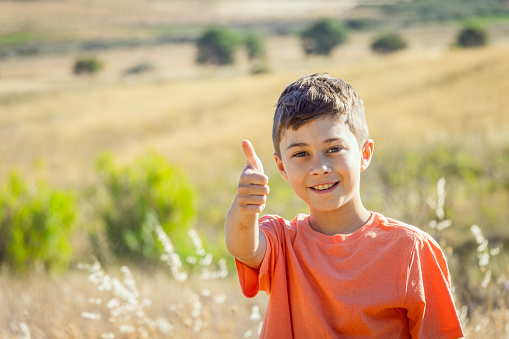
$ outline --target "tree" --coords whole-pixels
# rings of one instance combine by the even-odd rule
[[[386,33],[375,38],[371,45],[371,49],[376,53],[385,54],[394,52],[403,49],[407,48],[407,43],[402,36],[396,33]]]
[[[99,72],[103,67],[104,66],[102,62],[98,59],[94,57],[81,57],[76,60],[76,61],[73,68],[73,73],[77,75],[86,74],[95,74]]]
[[[266,58],[266,52],[264,44],[262,38],[258,35],[254,34],[250,34],[246,36],[245,41],[245,45],[247,50],[247,54],[250,61],[254,61],[259,60]]]
[[[199,37],[196,43],[198,49],[196,62],[199,64],[228,65],[235,63],[235,54],[240,45],[241,41],[237,34],[228,29],[220,27],[213,27],[206,30],[201,37]]]
[[[335,47],[342,43],[346,42],[348,35],[348,29],[341,23],[332,19],[321,19],[314,22],[307,28],[300,35],[303,48],[306,55],[314,54],[321,55],[329,55]]]
[[[488,35],[485,29],[481,27],[471,26],[467,26],[460,31],[457,38],[457,46],[465,48],[474,47],[478,47],[486,45],[488,40]]]

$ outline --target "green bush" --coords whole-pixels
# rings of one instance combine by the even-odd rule
[[[227,28],[213,27],[206,30],[198,39],[196,43],[197,49],[197,56],[196,61],[199,64],[226,65],[234,64],[235,60],[235,54],[241,44],[241,40],[237,34]]]
[[[98,59],[94,57],[81,57],[76,60],[76,61],[73,67],[73,73],[77,75],[88,74],[95,74],[102,70],[103,66],[104,66],[102,62]]]
[[[363,18],[360,18],[356,19],[350,19],[345,21],[345,23],[350,29],[359,31],[366,30],[373,28],[379,24],[376,20],[372,19]]]
[[[271,72],[272,71],[270,66],[267,61],[263,60],[262,61],[256,62],[253,64],[250,71],[252,75],[266,74]]]
[[[381,54],[385,54],[395,52],[399,50],[405,49],[407,47],[407,43],[402,36],[396,33],[389,33],[378,36],[371,44],[371,48],[373,52]]]
[[[478,47],[485,46],[488,41],[488,34],[484,28],[480,27],[472,26],[463,28],[459,33],[456,42],[459,47],[467,48],[472,47]]]
[[[248,34],[245,39],[245,43],[249,60],[253,61],[257,60],[261,60],[266,58],[266,52],[263,40],[259,35],[252,34]]]
[[[185,241],[190,224],[195,214],[193,192],[182,173],[163,158],[154,154],[139,159],[133,166],[127,167],[116,166],[110,154],[102,156],[96,164],[102,181],[103,195],[98,206],[100,216],[104,223],[106,235],[113,255],[120,259],[132,261],[139,264],[144,263],[157,263],[164,250],[157,239],[156,233],[150,220],[151,216],[156,215],[164,231],[175,241]]]
[[[314,22],[300,34],[302,46],[306,55],[314,54],[321,55],[330,55],[333,49],[340,44],[346,42],[348,35],[348,29],[341,23],[332,19],[321,19]]]
[[[35,190],[30,190],[26,182],[16,173],[11,173],[9,180],[1,187],[0,202],[0,262],[4,263],[12,270],[21,273],[42,265],[47,270],[57,270],[67,268],[72,253],[72,249],[69,239],[76,216],[76,201],[74,195],[70,193],[50,189],[45,183],[39,183]]]
[[[138,64],[137,64],[125,70],[122,75],[124,76],[137,75],[147,73],[154,70],[154,66],[152,63],[148,62],[143,62]]]

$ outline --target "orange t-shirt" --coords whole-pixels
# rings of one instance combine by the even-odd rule
[[[238,274],[243,293],[248,297],[254,297],[261,289],[270,295],[261,335],[262,338],[340,338],[345,337],[410,338],[460,338],[463,334],[450,290],[450,278],[445,258],[438,244],[426,233],[416,228],[385,217],[377,213],[372,213],[370,220],[360,229],[351,234],[328,236],[313,230],[309,223],[309,216],[300,214],[291,223],[277,216],[265,216],[260,219],[259,226],[267,241],[267,249],[261,266],[257,271],[236,260]]]

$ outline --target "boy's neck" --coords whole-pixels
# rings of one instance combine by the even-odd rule
[[[310,224],[313,229],[318,232],[326,235],[345,234],[349,234],[353,233],[365,225],[371,216],[371,213],[361,204],[357,206],[343,206],[339,209],[331,212],[322,212],[310,211]]]

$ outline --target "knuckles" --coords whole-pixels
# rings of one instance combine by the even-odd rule
[[[240,183],[247,184],[267,185],[268,183],[268,177],[263,173],[256,172],[251,169],[251,168],[247,167],[242,174],[239,181]]]
[[[238,191],[238,206],[240,211],[246,213],[260,213],[265,208],[266,198],[270,191],[268,184],[268,177],[263,173],[257,172],[246,166],[239,180]]]
[[[264,196],[269,194],[270,193],[270,189],[268,185],[254,185],[250,184],[252,185],[239,185],[238,188],[238,192],[239,196],[258,196],[256,195]]]

